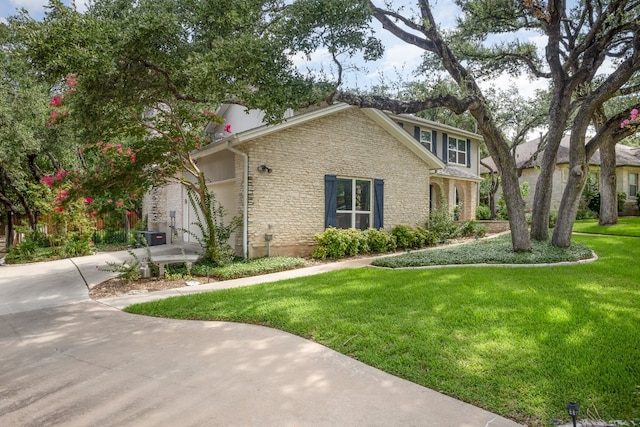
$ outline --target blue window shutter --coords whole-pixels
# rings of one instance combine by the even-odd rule
[[[382,229],[384,226],[384,181],[381,179],[374,179],[374,229]]]
[[[437,156],[437,131],[433,130],[432,131],[432,142],[431,147],[432,145],[432,150],[433,154]]]
[[[442,153],[442,159],[445,164],[448,163],[448,136],[445,132],[441,135],[443,136],[442,141],[443,152]]]
[[[416,126],[414,126],[414,137],[419,143],[420,141],[420,127]]]
[[[337,226],[337,217],[336,213],[337,207],[337,182],[336,175],[325,175],[325,228]]]
[[[466,148],[467,154],[466,152],[467,160],[467,167],[470,168],[471,166],[471,152],[470,154],[471,147],[471,143],[470,139],[467,139],[466,144]]]

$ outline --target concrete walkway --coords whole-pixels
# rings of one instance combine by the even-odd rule
[[[284,332],[258,326],[220,322],[183,321],[130,315],[114,308],[151,298],[165,297],[167,293],[153,293],[94,302],[87,297],[87,289],[110,275],[94,267],[108,259],[116,260],[125,255],[116,253],[18,267],[0,266],[0,299],[3,309],[0,319],[0,425],[23,426],[237,426],[518,426],[513,422],[473,406],[377,370],[317,344]],[[364,264],[367,260],[353,260],[251,278],[205,285],[209,289],[247,285]],[[183,288],[179,292],[193,292],[192,288]]]

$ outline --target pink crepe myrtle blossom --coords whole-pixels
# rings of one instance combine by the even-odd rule
[[[61,95],[54,95],[56,96],[52,97],[49,103],[49,106],[55,107],[59,107],[62,106],[63,102],[63,99]]]
[[[44,176],[39,180],[47,186],[49,187],[53,184],[54,180],[54,177],[49,175],[45,176]]]
[[[620,128],[625,129],[623,128],[629,127],[633,125],[638,126],[640,126],[640,117],[638,109],[635,108],[630,111],[630,115],[629,118],[623,120],[620,124]]]
[[[118,201],[114,204],[118,207],[124,206],[123,205],[123,201],[121,200]]]
[[[65,77],[67,86],[71,89],[69,90],[72,91],[77,87],[78,82],[75,74],[69,74]]]
[[[89,205],[93,203],[94,199],[90,197],[85,197],[85,202],[86,202],[88,206]]]
[[[229,133],[233,132],[231,130],[231,124],[227,123],[224,128],[225,132]]]

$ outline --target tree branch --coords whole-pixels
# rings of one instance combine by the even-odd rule
[[[461,114],[480,103],[478,98],[471,96],[461,99],[451,95],[448,95],[416,101],[402,101],[380,96],[359,95],[341,91],[336,94],[335,101],[342,102],[362,108],[374,108],[385,111],[390,111],[396,114],[411,114],[428,109],[445,107],[457,114]]]

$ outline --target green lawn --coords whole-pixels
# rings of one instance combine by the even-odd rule
[[[169,299],[130,307],[128,311],[142,314],[190,319],[226,320],[266,325],[311,339],[375,367],[529,425],[551,425],[553,417],[567,422],[565,406],[568,401],[579,401],[583,417],[587,410],[608,419],[640,419],[640,239],[614,236],[576,236],[575,241],[589,245],[599,256],[598,262],[572,266],[538,267],[460,267],[437,269],[395,271],[371,269],[344,270],[315,276],[249,287]]]
[[[572,230],[575,232],[612,235],[640,237],[640,217],[620,217],[617,225],[599,226],[597,220],[588,220],[576,221]]]

